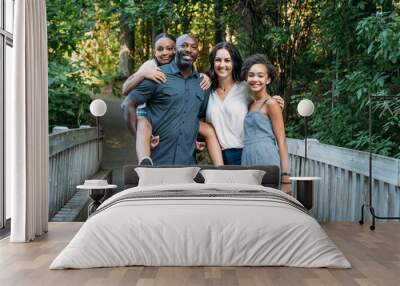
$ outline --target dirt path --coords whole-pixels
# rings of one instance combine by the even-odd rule
[[[134,137],[129,132],[124,121],[120,106],[123,98],[117,98],[111,95],[104,95],[100,97],[107,103],[107,111],[104,117],[100,119],[100,124],[103,126],[105,139],[104,143],[103,158],[101,167],[105,169],[113,169],[113,183],[122,186],[122,166],[128,164],[136,164],[137,162],[134,141]]]

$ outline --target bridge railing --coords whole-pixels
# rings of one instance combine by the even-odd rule
[[[290,168],[293,176],[317,176],[323,179],[314,183],[314,206],[311,212],[315,218],[322,222],[341,221],[350,221],[355,222],[360,219],[361,205],[368,200],[369,153],[319,143],[317,140],[308,139],[307,163],[304,159],[304,140],[288,139]],[[373,181],[372,194],[372,203],[378,216],[400,216],[400,160],[378,155],[373,155],[372,174]]]
[[[53,217],[76,192],[76,186],[83,182],[83,180],[95,174],[100,165],[102,157],[102,143],[103,137],[97,138],[97,133],[96,128],[85,128],[73,129],[51,134],[49,136],[49,218]],[[99,159],[96,153],[99,151]],[[99,150],[96,149],[99,145]]]
[[[320,222],[343,221],[351,221],[355,222],[359,220],[361,205],[368,200],[368,176],[369,172],[368,153],[319,143],[317,140],[309,139],[308,144],[307,163],[304,159],[304,140],[288,139],[290,168],[292,176],[319,176],[322,180],[314,182],[314,206],[311,212]],[[76,192],[76,185],[80,184],[84,179],[92,176],[99,168],[102,157],[102,148],[103,136],[99,137],[99,161],[97,155],[97,135],[96,128],[80,128],[49,135],[49,217],[53,216]],[[378,155],[373,155],[373,168],[372,173],[373,180],[372,201],[378,216],[400,216],[400,160]]]

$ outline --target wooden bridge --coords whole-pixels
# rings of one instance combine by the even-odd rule
[[[363,202],[367,199],[368,181],[368,153],[322,144],[315,140],[309,140],[308,149],[308,161],[304,161],[304,140],[288,139],[289,147],[291,174],[298,176],[317,176],[323,179],[315,182],[314,197],[314,207],[311,212],[320,222],[345,221],[358,221],[360,217],[360,209]],[[84,179],[91,177],[100,169],[101,161],[97,160],[97,135],[95,127],[71,130],[56,134],[50,135],[50,150],[49,213],[51,218],[72,198],[76,191],[75,186],[82,183]],[[379,215],[384,216],[400,216],[400,160],[377,155],[373,155],[373,203]],[[113,175],[113,183],[121,183],[121,174],[117,169]],[[102,136],[99,140],[101,159],[104,141]],[[121,167],[125,163],[121,161]]]
[[[76,192],[76,185],[81,184],[84,180],[92,177],[101,169],[112,170],[112,183],[122,185],[122,165],[136,163],[134,146],[132,137],[128,132],[119,110],[119,101],[113,101],[107,100],[108,112],[101,122],[104,129],[104,137],[97,138],[96,128],[84,128],[69,130],[56,134],[50,134],[49,211],[49,217],[54,217],[69,201],[70,204],[63,213],[64,218],[67,211],[74,207],[83,206],[81,200],[88,200],[87,195]],[[355,222],[360,219],[361,205],[367,200],[368,184],[368,153],[319,143],[317,140],[308,139],[308,160],[304,161],[304,140],[288,139],[290,168],[292,175],[297,176],[319,176],[321,180],[315,182],[314,195],[314,206],[310,213],[319,221],[324,222],[344,221]],[[373,155],[373,203],[378,216],[400,216],[400,160],[378,155]],[[97,158],[97,140],[99,140],[100,161]],[[107,176],[110,174],[102,172],[100,176]]]

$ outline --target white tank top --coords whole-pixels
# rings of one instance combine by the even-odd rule
[[[212,124],[216,132],[219,141],[223,149],[238,148],[243,148],[243,125],[244,119],[248,111],[248,106],[252,99],[251,98],[249,89],[246,82],[236,82],[225,98],[222,101],[214,90],[210,95],[206,113],[206,121]]]

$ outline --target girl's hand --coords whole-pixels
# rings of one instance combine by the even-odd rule
[[[204,90],[208,90],[210,88],[211,84],[211,80],[209,76],[205,74],[201,73],[200,76],[203,77],[202,82],[201,80],[200,87]]]
[[[166,81],[166,75],[160,71],[159,67],[155,66],[154,62],[150,60],[146,62],[140,67],[140,68],[138,72],[143,78],[151,80],[157,83],[158,84],[160,84]]]
[[[162,72],[160,71],[159,67],[145,67],[141,70],[141,74],[142,74],[144,78],[151,80],[159,84],[166,82],[166,75]]]
[[[282,184],[281,182],[281,191],[282,191],[287,194],[291,196],[292,196],[291,184],[290,183],[288,184]]]
[[[197,141],[196,142],[196,150],[200,152],[204,151],[206,147],[206,143],[205,142]]]
[[[284,108],[284,103],[285,103],[284,99],[280,96],[278,95],[274,95],[273,98],[277,101],[283,111]]]
[[[157,135],[158,136],[151,135],[150,146],[151,150],[153,150],[158,146],[160,141],[160,137]]]

